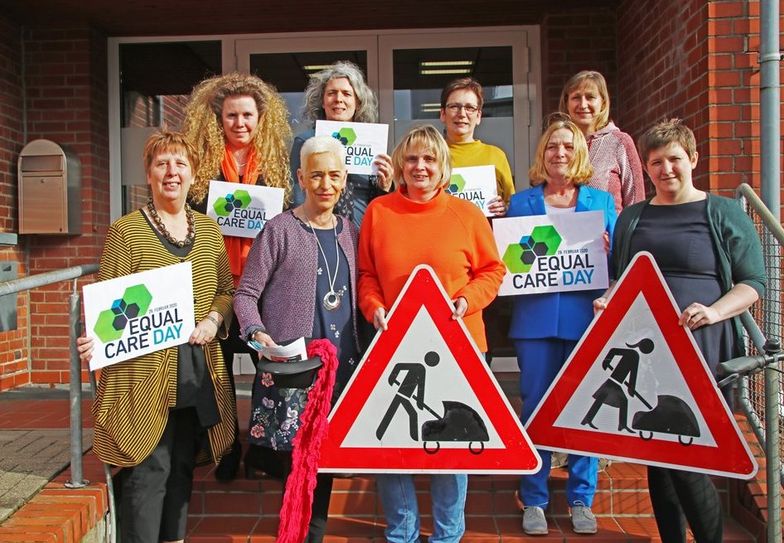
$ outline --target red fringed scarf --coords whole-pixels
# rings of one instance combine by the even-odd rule
[[[319,371],[316,382],[308,395],[308,401],[301,419],[301,426],[293,442],[292,468],[286,483],[278,530],[277,543],[302,543],[306,538],[312,511],[313,494],[317,482],[316,478],[321,445],[327,434],[328,426],[327,417],[331,408],[331,399],[334,387],[338,363],[336,348],[328,339],[313,340],[308,346],[307,351],[309,357],[321,357],[324,365]]]
[[[224,179],[229,182],[248,184],[256,184],[259,176],[259,165],[256,151],[252,147],[247,156],[247,162],[245,166],[245,174],[241,182],[238,171],[238,167],[233,155],[229,149],[225,148],[221,166]],[[234,281],[235,287],[239,286],[239,280],[254,238],[248,238],[225,236],[224,240]]]

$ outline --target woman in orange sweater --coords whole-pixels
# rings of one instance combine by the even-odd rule
[[[505,266],[499,257],[491,229],[481,211],[471,203],[449,195],[443,189],[450,179],[449,153],[445,140],[434,127],[428,125],[412,129],[401,141],[392,154],[393,171],[398,190],[373,200],[367,210],[360,230],[358,298],[361,312],[378,329],[386,330],[386,316],[414,267],[424,263],[432,267],[455,305],[453,318],[462,318],[480,351],[487,351],[482,311],[496,296],[505,272]],[[377,476],[377,484],[387,520],[386,539],[393,543],[409,543],[419,539],[419,522],[414,485],[411,475],[392,474]],[[431,477],[431,493],[434,531],[432,539],[441,542],[458,542],[465,531],[464,510],[468,476],[455,474],[438,474]]]

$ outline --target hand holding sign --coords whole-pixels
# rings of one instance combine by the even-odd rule
[[[387,152],[388,124],[346,122],[318,120],[315,127],[315,136],[328,136],[336,138],[345,146],[346,156],[345,163],[349,174],[374,175],[384,176],[384,183],[391,179],[391,160],[387,164],[383,157],[388,158]]]

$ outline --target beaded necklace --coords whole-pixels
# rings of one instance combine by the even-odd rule
[[[155,207],[151,197],[147,204],[148,213],[152,219],[156,227],[163,237],[172,244],[181,248],[187,245],[191,245],[195,238],[194,217],[193,212],[189,205],[185,202],[185,210],[188,229],[187,234],[184,240],[179,240],[175,239],[164,224]]]

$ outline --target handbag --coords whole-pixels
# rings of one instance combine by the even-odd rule
[[[272,374],[275,385],[282,388],[293,388],[304,389],[308,388],[312,385],[319,369],[324,365],[320,357],[309,358],[304,360],[286,361],[280,362],[271,360],[261,357],[257,365],[258,371]]]

